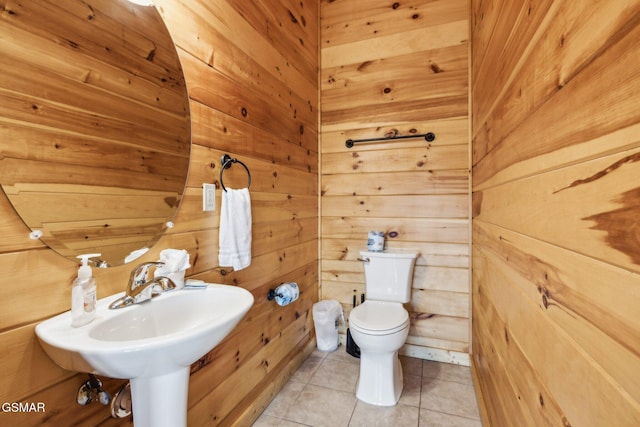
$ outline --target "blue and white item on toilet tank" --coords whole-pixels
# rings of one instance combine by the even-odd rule
[[[382,252],[384,248],[385,233],[381,231],[370,231],[368,234],[367,250],[374,252]]]

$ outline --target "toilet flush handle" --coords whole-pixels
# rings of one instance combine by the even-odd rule
[[[367,257],[364,258],[360,257],[356,259],[359,261],[366,262],[368,262],[366,263],[370,262],[370,259]]]

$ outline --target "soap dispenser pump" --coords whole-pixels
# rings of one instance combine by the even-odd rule
[[[89,323],[95,318],[96,306],[96,282],[92,274],[91,268],[88,264],[89,258],[98,257],[102,254],[85,254],[77,256],[81,261],[81,265],[78,270],[77,278],[73,281],[71,304],[71,326],[76,327],[82,326]]]

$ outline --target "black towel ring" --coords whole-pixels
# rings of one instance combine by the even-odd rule
[[[231,158],[231,156],[227,154],[222,155],[221,163],[222,165],[220,173],[220,182],[222,189],[226,192],[227,190],[223,182],[223,174],[224,170],[230,168],[233,163],[237,163],[243,166],[247,173],[248,177],[248,181],[247,188],[249,188],[251,183],[251,175],[249,170],[247,166],[241,161],[236,158]]]

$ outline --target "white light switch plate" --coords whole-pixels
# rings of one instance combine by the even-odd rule
[[[211,184],[203,183],[203,211],[215,211],[216,206],[215,197],[215,185]]]

